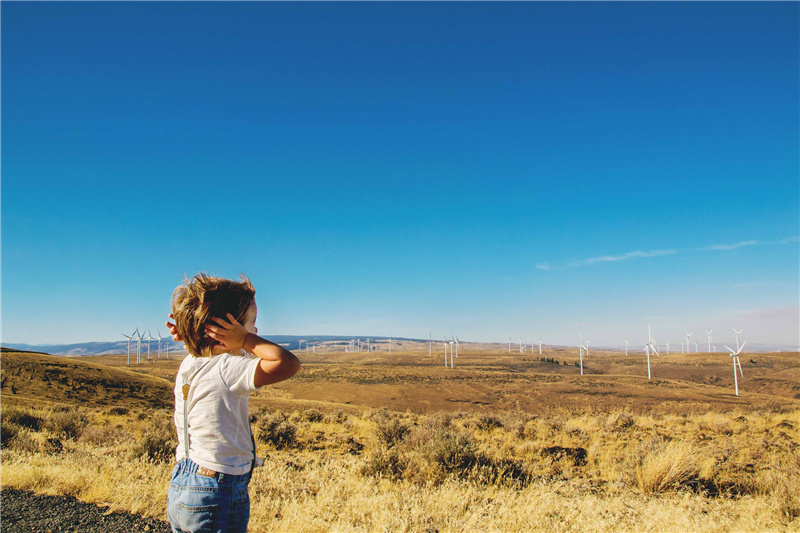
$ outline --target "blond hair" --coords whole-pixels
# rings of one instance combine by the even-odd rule
[[[183,339],[190,354],[197,357],[210,357],[216,341],[206,336],[205,329],[206,325],[218,325],[211,319],[216,317],[226,319],[227,313],[231,313],[243,325],[247,313],[255,299],[255,289],[246,275],[240,274],[240,282],[199,273],[190,280],[186,279],[175,290],[172,297],[172,310],[178,331]]]

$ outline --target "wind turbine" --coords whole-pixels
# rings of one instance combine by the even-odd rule
[[[628,350],[629,342],[627,338],[625,341],[625,355],[628,356]]]
[[[690,353],[690,340],[689,338],[693,335],[684,329],[686,336],[686,352],[687,354]]]
[[[589,351],[588,350],[588,340],[584,342],[581,331],[580,333],[579,331],[581,338],[581,344],[579,345],[580,351],[580,372],[582,376],[584,374],[583,369],[583,350],[586,350],[586,355],[588,356]]]
[[[540,357],[542,354],[542,339],[540,339],[539,342],[539,351]]]
[[[669,341],[667,341],[666,344],[666,355],[669,355],[670,345]]]
[[[450,358],[451,368],[454,368],[454,356],[453,358],[454,351],[454,347],[455,343],[454,339],[451,338],[451,339],[448,343],[450,347]],[[445,335],[445,339],[446,341],[446,337]]]
[[[456,349],[455,356],[457,359],[458,355],[460,346],[459,344],[459,340],[457,336],[454,337],[455,341],[455,347]]]
[[[743,330],[738,330],[738,331],[734,328],[732,328],[736,336],[737,344],[737,351],[739,348],[739,339],[741,334]]]
[[[713,331],[713,327],[712,329],[705,331],[707,330],[704,330],[708,337],[708,350],[710,354],[711,352],[712,338],[711,336]]]
[[[429,331],[429,356],[432,356],[432,332]]]
[[[151,341],[154,340],[154,339],[151,334],[149,328],[148,330],[147,336],[148,340],[147,346],[148,348],[148,352],[147,359],[150,360],[150,353]]]
[[[157,358],[161,359],[160,358],[161,354],[161,344],[163,339],[160,333],[160,329],[157,330],[158,334],[158,345]]]
[[[127,344],[127,365],[130,365],[130,344],[132,340],[132,337],[124,334],[121,334],[128,339]]]
[[[737,365],[738,363],[739,373],[743,379],[743,375],[739,356],[746,343],[746,339],[745,342],[740,346],[737,345],[737,350],[735,351],[726,345],[723,345],[731,352],[730,354],[733,359],[734,372],[735,388],[735,392],[738,397],[738,380],[736,372]]]
[[[143,337],[142,335],[137,328],[133,335],[138,335],[137,344],[137,363],[141,363],[141,342]]]
[[[392,337],[390,334],[389,347],[389,354],[393,353],[392,352]]]
[[[656,356],[660,357],[656,348],[654,345],[655,340],[652,337],[650,325],[648,325],[648,334],[649,338],[648,342],[645,346],[645,351],[647,355],[648,371],[648,379],[651,379],[650,354],[651,351],[656,354]]]
[[[519,341],[520,349],[520,353],[524,353],[524,350],[522,338],[520,336]]]
[[[510,347],[511,343],[511,339],[509,336],[508,341],[508,353],[510,354],[511,352]]]

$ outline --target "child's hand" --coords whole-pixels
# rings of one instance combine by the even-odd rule
[[[182,336],[178,333],[177,326],[173,323],[166,321],[166,325],[175,342],[182,342],[183,340]],[[168,317],[174,320],[174,316],[171,312]]]
[[[227,313],[228,322],[221,318],[212,318],[219,326],[207,325],[205,329],[207,335],[219,343],[219,347],[224,349],[224,351],[230,352],[237,351],[243,348],[246,339],[249,333],[236,319],[231,313]],[[216,346],[214,352],[219,351]]]

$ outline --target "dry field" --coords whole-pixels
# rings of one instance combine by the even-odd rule
[[[733,395],[731,358],[722,354],[671,355],[653,361],[654,380],[648,381],[643,356],[593,352],[585,362],[586,376],[579,376],[572,351],[551,350],[535,355],[463,348],[454,369],[443,369],[443,352],[431,362],[426,348],[386,354],[298,354],[305,365],[294,379],[251,396],[251,416],[260,454],[269,458],[255,473],[250,490],[252,505],[251,531],[629,531],[800,531],[800,411],[797,399],[800,389],[797,354],[743,354],[744,377],[739,398]],[[180,360],[153,360],[129,369],[123,356],[68,358],[2,353],[2,485],[54,494],[64,494],[149,516],[164,517],[166,489],[175,442],[170,411],[172,380]]]

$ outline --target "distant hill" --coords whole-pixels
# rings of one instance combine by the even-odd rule
[[[56,355],[77,356],[127,354],[128,341],[116,342],[90,342],[70,344],[57,344],[35,345],[20,343],[2,343],[5,347],[16,350]],[[360,339],[363,345],[367,339],[380,345],[380,350],[385,350],[390,337],[310,335],[265,335],[266,338],[291,350],[306,349],[306,342],[311,345],[324,343],[328,349],[337,344],[343,352],[345,344],[354,339]],[[780,352],[800,352],[800,346],[748,343],[745,353]],[[460,343],[483,349],[494,349],[508,345],[505,343],[491,343],[463,341]],[[170,353],[186,354],[183,343],[176,343],[170,339],[162,341],[162,351],[168,342]],[[393,337],[393,341],[421,343],[427,351],[428,339]],[[624,347],[599,345],[592,348],[596,350],[624,351]],[[151,342],[151,357],[157,353],[157,342]],[[143,354],[147,353],[147,344],[144,340],[141,347]],[[720,344],[717,348],[717,353],[728,353]],[[518,351],[518,344],[512,342],[511,351]],[[137,343],[131,343],[131,353],[135,353]],[[434,345],[440,345],[443,340],[434,338]],[[564,347],[548,344],[544,345],[550,347]],[[631,352],[638,350],[631,346]]]
[[[70,344],[51,344],[35,345],[20,343],[10,343],[4,342],[3,346],[11,349],[56,355],[78,356],[119,354],[127,353],[128,342],[124,340],[116,342],[90,342]],[[384,343],[389,341],[389,337],[367,337],[312,335],[299,336],[295,335],[265,335],[269,340],[285,347],[290,350],[299,350],[301,345],[305,348],[306,343],[345,343],[357,338],[364,342],[368,338],[372,341]],[[171,339],[162,341],[162,351],[168,341],[170,352],[185,352],[183,343],[176,343]],[[411,341],[427,343],[427,339],[393,338],[394,341]],[[157,350],[157,340],[151,343],[151,354],[155,354]],[[148,344],[143,340],[142,349],[146,354]],[[135,354],[136,344],[135,342],[131,344],[131,352]]]
[[[173,382],[165,379],[123,369],[81,360],[68,359],[40,353],[3,351],[0,355],[0,391],[3,403],[52,403],[145,408],[171,408],[173,404]]]

